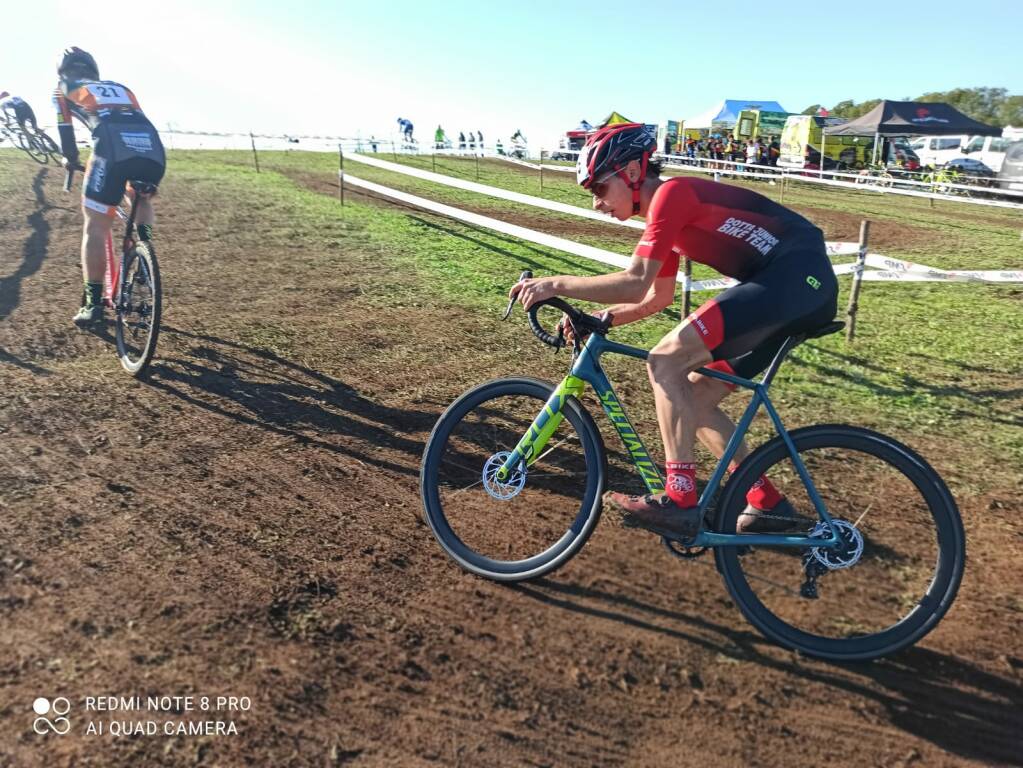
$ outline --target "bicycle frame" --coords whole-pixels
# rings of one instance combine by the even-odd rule
[[[111,230],[106,242],[106,253],[107,267],[105,275],[103,299],[107,306],[116,310],[117,308],[114,296],[118,289],[122,260],[115,259],[113,231]],[[134,244],[135,199],[133,195],[127,216],[120,208],[116,209],[118,218],[127,223],[124,237],[122,241],[122,255],[128,251]]]
[[[612,341],[594,332],[588,339],[577,356],[568,375],[556,388],[527,431],[497,472],[498,479],[505,480],[520,463],[531,464],[536,461],[563,418],[562,409],[565,401],[570,395],[580,399],[587,382],[593,387],[648,491],[653,494],[664,493],[663,478],[632,425],[600,364],[600,358],[605,352],[646,360],[649,354],[646,350]],[[811,538],[806,535],[756,534],[724,534],[703,530],[686,545],[694,547],[745,546],[773,546],[806,547],[810,541],[814,547],[832,548],[840,545],[841,539],[810,476],[768,395],[769,386],[786,355],[795,345],[791,337],[781,348],[759,382],[706,368],[696,369],[703,375],[750,390],[754,393],[700,498],[698,506],[702,520],[733,456],[760,407],[765,409],[786,446],[798,473],[820,518],[827,524],[831,533],[831,538]]]

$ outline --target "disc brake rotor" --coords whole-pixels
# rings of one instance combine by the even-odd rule
[[[842,542],[833,549],[821,547],[815,547],[810,550],[812,558],[829,570],[833,570],[851,567],[857,563],[862,555],[864,547],[864,541],[862,533],[852,524],[843,520],[835,520],[834,523]],[[830,536],[831,531],[827,523],[822,521],[817,523],[810,535],[814,537],[825,537]]]
[[[507,451],[500,451],[491,456],[485,464],[482,473],[482,482],[488,494],[493,498],[504,501],[509,500],[517,495],[523,488],[526,480],[527,472],[525,462],[520,462],[518,466],[511,472],[506,480],[502,481],[497,478],[497,473],[511,454]]]

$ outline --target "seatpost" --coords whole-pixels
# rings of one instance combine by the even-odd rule
[[[776,354],[760,383],[765,388],[769,387],[774,377],[788,353],[803,340],[804,337],[800,335],[789,336]]]

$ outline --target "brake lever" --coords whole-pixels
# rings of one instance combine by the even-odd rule
[[[518,298],[517,294],[511,298],[504,313],[501,318],[503,321],[508,319]],[[524,280],[533,277],[532,271],[527,269],[522,272],[519,279],[516,284]]]

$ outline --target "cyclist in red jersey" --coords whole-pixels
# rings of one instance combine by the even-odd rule
[[[699,528],[694,449],[696,438],[720,458],[736,426],[718,406],[733,387],[694,371],[704,366],[750,378],[766,368],[787,336],[820,327],[834,318],[837,307],[837,283],[820,230],[797,213],[755,192],[701,178],[677,177],[662,181],[658,164],[650,160],[657,143],[641,124],[607,126],[591,136],[579,157],[576,180],[593,194],[593,208],[623,220],[643,214],[647,225],[628,268],[618,273],[591,277],[559,276],[523,280],[511,289],[525,307],[556,295],[607,304],[612,325],[628,324],[668,307],[673,301],[680,253],[739,281],[688,316],[649,352],[648,367],[666,459],[666,494],[640,497],[608,492],[605,503],[622,511],[624,524],[689,537]],[[748,506],[739,520],[739,532],[762,532],[789,528],[794,509],[764,476],[747,493]],[[742,444],[729,469],[733,471],[750,451]]]
[[[54,97],[62,150],[67,163],[74,168],[80,166],[72,119],[77,117],[92,133],[92,152],[83,182],[82,207],[85,219],[81,254],[85,287],[83,305],[72,320],[76,325],[85,326],[103,319],[102,291],[105,267],[104,260],[107,239],[110,234],[117,206],[125,195],[126,185],[132,181],[141,181],[156,185],[162,180],[165,168],[165,153],[158,133],[143,113],[134,94],[120,83],[100,79],[97,64],[91,54],[74,46],[65,51],[58,65],[59,82]],[[152,201],[146,196],[140,196],[135,205],[139,237],[144,240],[151,240],[154,215]],[[134,196],[135,192],[132,187],[127,194]]]

